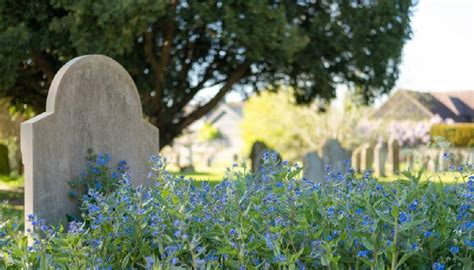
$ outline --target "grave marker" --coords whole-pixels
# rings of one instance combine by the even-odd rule
[[[25,180],[25,216],[32,214],[45,219],[47,224],[65,224],[67,214],[78,214],[78,205],[67,196],[70,189],[68,181],[78,177],[86,168],[85,156],[89,148],[98,153],[106,153],[116,160],[125,159],[131,167],[132,183],[148,185],[147,175],[148,167],[147,161],[150,155],[159,153],[159,130],[144,120],[138,92],[132,78],[120,64],[108,57],[100,55],[88,55],[73,59],[64,65],[55,76],[49,90],[45,112],[21,124],[21,148],[23,157]]]
[[[323,153],[322,157],[323,165],[330,165],[333,172],[344,172],[345,168],[344,162],[350,159],[350,155],[347,152],[341,145],[337,139],[331,139],[327,140],[323,146]]]
[[[352,167],[353,168],[355,172],[360,172],[361,162],[361,147],[360,146],[353,150],[351,159]]]
[[[319,156],[316,152],[307,152],[303,158],[303,176],[308,179],[314,180],[320,182],[325,179],[324,178],[324,169],[322,161]]]
[[[385,146],[383,142],[380,142],[375,145],[374,152],[374,175],[378,177],[383,176],[385,176],[385,163],[386,157],[385,150],[386,150]]]
[[[372,169],[373,161],[374,157],[373,156],[374,152],[374,148],[368,143],[365,144],[361,146],[361,171],[366,171]]]
[[[388,142],[387,149],[388,147],[388,152],[387,161],[388,165],[387,172],[388,175],[394,175],[399,173],[400,169],[400,148],[397,140],[396,140],[392,138]]]

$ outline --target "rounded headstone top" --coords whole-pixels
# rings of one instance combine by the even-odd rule
[[[69,61],[58,71],[53,80],[50,87],[47,99],[46,111],[51,113],[61,111],[71,107],[79,107],[86,110],[95,110],[98,104],[109,104],[108,100],[112,99],[135,110],[136,116],[142,117],[142,109],[139,95],[133,80],[126,70],[116,61],[109,57],[102,55],[85,55],[73,59]]]

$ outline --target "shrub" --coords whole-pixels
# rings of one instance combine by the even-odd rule
[[[450,267],[471,269],[474,244],[472,233],[474,226],[472,209],[474,186],[473,166],[462,166],[458,168],[465,183],[453,185],[420,181],[423,171],[415,175],[406,172],[407,181],[380,184],[368,172],[361,178],[356,177],[349,167],[346,172],[332,172],[328,166],[326,179],[321,183],[299,178],[301,168],[276,161],[268,152],[264,157],[264,164],[259,173],[253,175],[238,167],[229,171],[224,180],[215,186],[171,175],[165,169],[165,164],[161,158],[153,156],[150,177],[156,180],[151,188],[133,187],[130,183],[130,174],[124,173],[117,188],[105,194],[100,186],[88,190],[82,199],[83,221],[70,222],[67,234],[64,229],[46,226],[42,220],[31,216],[35,231],[32,235],[32,245],[28,246],[26,237],[19,233],[14,220],[0,221],[0,267],[13,269],[22,268],[80,268],[93,267],[112,269],[144,268],[149,269],[181,269],[185,268],[204,269],[255,269],[310,269],[326,267],[332,269],[366,268],[379,269],[408,269],[416,266],[421,269]]]
[[[459,146],[464,147],[468,146],[470,147],[474,147],[474,123],[458,123],[456,124],[438,124],[432,126],[430,132],[432,137],[444,137],[447,141],[451,142],[455,146]]]

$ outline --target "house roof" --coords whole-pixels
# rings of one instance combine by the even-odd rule
[[[206,116],[206,121],[213,123],[219,120],[220,118],[223,113],[228,113],[237,120],[241,120],[243,116],[242,109],[244,104],[240,103],[221,103],[212,111]]]
[[[440,92],[421,92],[406,90],[398,90],[394,95],[375,112],[374,116],[377,118],[388,118],[400,120],[405,119],[425,119],[437,115],[444,119],[451,119],[457,122],[474,122],[474,90],[462,91]]]

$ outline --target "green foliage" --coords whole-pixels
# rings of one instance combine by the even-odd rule
[[[360,142],[365,135],[364,133],[355,131],[358,124],[367,114],[367,109],[353,106],[346,106],[342,108],[328,107],[325,112],[319,112],[315,106],[305,106],[297,105],[292,94],[294,90],[286,88],[276,92],[270,91],[261,92],[258,96],[251,97],[244,105],[244,117],[242,123],[242,134],[245,146],[245,151],[249,152],[254,142],[261,141],[277,151],[284,157],[290,160],[295,160],[302,157],[305,153],[311,150],[319,150],[327,139],[337,138],[345,148]]]
[[[454,146],[467,147],[474,147],[474,123],[459,123],[455,124],[437,124],[432,126],[429,134],[433,137],[443,137]]]
[[[222,137],[222,135],[218,129],[210,123],[209,122],[205,122],[199,131],[198,136],[198,140],[201,142],[210,142],[214,140],[218,139]]]
[[[450,269],[473,269],[473,208],[474,177],[471,165],[459,168],[462,181],[452,186],[420,181],[423,173],[403,173],[404,180],[381,184],[368,174],[359,179],[349,169],[344,175],[328,171],[328,181],[303,180],[299,178],[301,168],[278,162],[266,154],[263,170],[253,176],[236,167],[217,185],[191,181],[167,173],[163,159],[153,156],[151,165],[154,184],[151,188],[133,187],[130,183],[130,175],[124,174],[117,189],[104,193],[104,188],[90,189],[83,198],[82,206],[84,222],[70,222],[67,234],[62,228],[50,228],[39,217],[29,216],[35,228],[30,245],[19,229],[17,219],[3,216],[4,207],[0,207],[0,267],[8,269],[108,268],[117,269],[235,269],[241,267],[248,269],[319,269],[323,268],[338,269],[428,269],[439,265]]]
[[[119,61],[134,78],[141,95],[144,112],[160,130],[161,147],[166,145],[185,128],[215,107],[226,93],[234,89],[243,89],[276,83],[291,85],[298,89],[294,94],[298,103],[308,103],[317,97],[328,100],[335,97],[335,86],[341,83],[352,85],[365,102],[371,101],[374,97],[391,90],[398,76],[398,69],[403,45],[409,37],[412,0],[386,1],[264,1],[257,0],[233,1],[212,0],[208,1],[137,1],[117,0],[113,5],[107,0],[58,0],[34,1],[0,0],[0,95],[12,97],[15,105],[27,104],[38,112],[43,111],[48,88],[56,71],[68,60],[82,54],[105,54]],[[203,88],[216,86],[219,90],[212,99],[191,111],[184,109]]]

